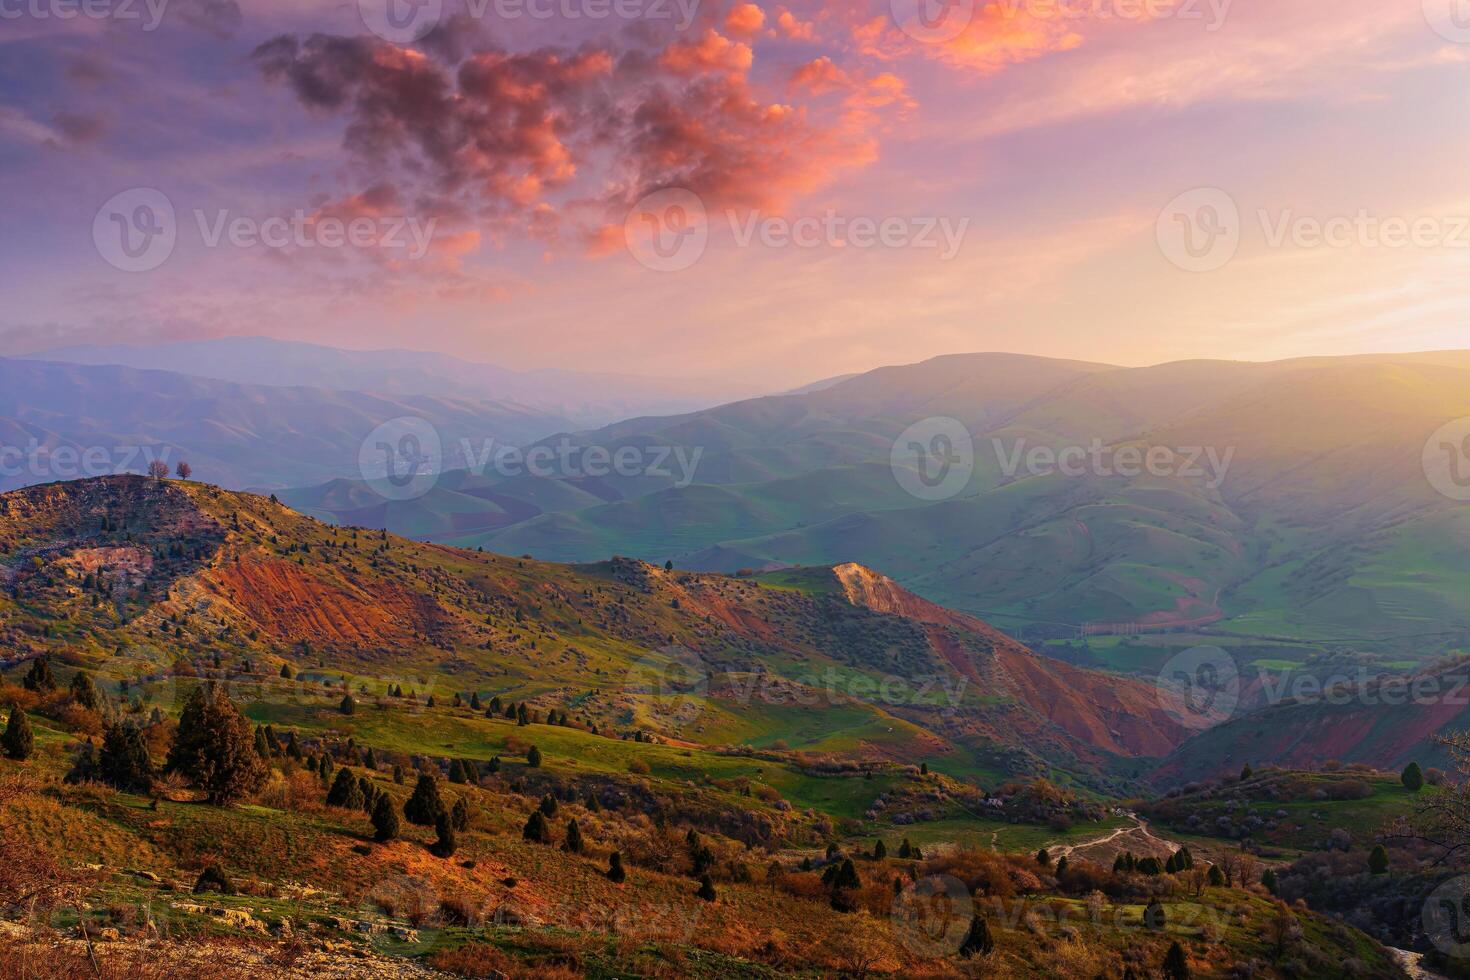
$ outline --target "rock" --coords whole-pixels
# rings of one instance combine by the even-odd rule
[[[134,869],[130,869],[126,873],[132,876],[154,883],[160,883],[162,880],[160,876],[150,871]]]
[[[118,929],[109,927],[98,930],[94,938],[97,942],[117,942],[121,940],[121,935]]]

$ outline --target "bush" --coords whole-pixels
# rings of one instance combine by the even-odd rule
[[[234,885],[224,873],[218,864],[210,864],[201,874],[194,885],[193,892],[197,894],[212,892],[227,895],[232,895],[236,893]]]

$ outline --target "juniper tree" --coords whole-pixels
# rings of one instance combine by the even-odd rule
[[[968,959],[978,956],[987,957],[993,952],[995,944],[990,932],[987,921],[983,915],[977,915],[972,919],[970,927],[958,951],[961,957]]]
[[[523,830],[523,839],[527,841],[544,844],[549,844],[551,840],[549,827],[545,818],[539,809],[532,812]]]
[[[339,712],[345,715],[351,715],[355,713],[356,703],[349,693],[343,697],[339,705]]]
[[[701,877],[699,889],[695,893],[697,897],[707,902],[712,902],[716,900],[716,893],[714,889],[712,879],[710,875],[706,874]]]
[[[99,761],[100,775],[106,783],[126,792],[145,793],[151,789],[154,769],[146,744],[139,729],[132,724],[118,723],[107,726]]]
[[[534,745],[527,751],[526,764],[532,768],[540,768],[542,761],[542,755],[539,749]]]
[[[1186,955],[1179,941],[1174,941],[1167,951],[1162,966],[1162,970],[1165,980],[1189,980],[1190,974]]]
[[[70,687],[70,694],[72,698],[79,706],[94,712],[100,710],[101,704],[100,696],[90,673],[86,671],[80,671],[73,677]]]
[[[457,842],[454,829],[449,815],[441,812],[436,819],[435,825],[438,838],[430,848],[430,852],[436,856],[447,859],[454,854],[457,848]]]
[[[403,808],[404,815],[411,823],[422,826],[434,826],[440,816],[448,813],[440,796],[436,777],[425,773],[419,776],[415,789]]]
[[[558,804],[555,798],[551,793],[547,793],[542,799],[539,804],[539,810],[546,817],[551,818],[556,816],[558,808]]]
[[[584,843],[578,823],[575,819],[569,819],[566,837],[562,846],[563,850],[575,854],[581,854],[584,849]]]
[[[0,740],[7,758],[16,761],[23,761],[31,757],[34,750],[34,737],[27,716],[18,704],[12,704],[7,726]]]
[[[32,661],[31,666],[22,681],[24,688],[39,693],[47,693],[55,690],[58,685],[47,658],[43,656]]]
[[[610,857],[609,862],[609,867],[606,873],[609,880],[615,883],[622,883],[626,878],[626,872],[623,865],[621,852],[613,852]]]
[[[374,839],[380,843],[391,841],[398,837],[400,830],[397,810],[388,794],[382,793],[377,797],[371,817],[371,821],[374,827]]]
[[[470,816],[468,807],[465,798],[461,796],[456,801],[451,810],[451,823],[455,830],[464,830],[468,829]]]
[[[363,804],[363,798],[358,779],[349,767],[343,766],[338,772],[326,798],[326,805],[348,809],[360,809]]]
[[[255,749],[251,730],[247,722],[227,696],[211,683],[197,688],[192,692],[181,714],[174,740],[167,758],[167,769],[181,774],[205,790],[208,802],[214,805],[227,805],[259,789],[268,775],[267,767]]]
[[[1402,785],[1412,793],[1416,793],[1421,790],[1425,782],[1423,774],[1417,762],[1411,761],[1403,771],[1401,775]]]

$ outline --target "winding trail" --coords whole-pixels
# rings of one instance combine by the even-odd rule
[[[1076,853],[1101,848],[1106,850],[1103,857],[1110,858],[1120,851],[1128,850],[1141,857],[1148,856],[1167,857],[1179,849],[1179,845],[1154,835],[1149,828],[1148,822],[1131,811],[1124,815],[1134,822],[1132,826],[1121,827],[1094,839],[1078,843],[1049,845],[1047,849],[1054,860],[1063,856],[1070,857]]]

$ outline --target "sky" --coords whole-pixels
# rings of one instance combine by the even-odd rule
[[[554,367],[785,385],[948,353],[1003,350],[1122,364],[1470,347],[1470,173],[1465,91],[1470,91],[1470,4],[1462,0],[736,0],[0,0],[0,356],[66,346],[264,335],[346,347],[436,350],[522,369]]]

